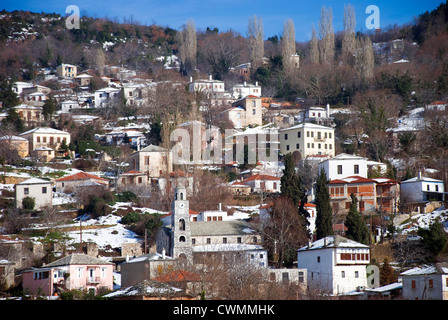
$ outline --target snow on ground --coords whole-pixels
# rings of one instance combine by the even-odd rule
[[[438,217],[445,227],[445,231],[448,232],[448,209],[442,208],[437,209],[430,213],[417,214],[411,217],[411,221],[403,224],[396,228],[404,235],[414,233],[420,228],[418,227],[427,229],[431,224],[435,222]]]
[[[100,217],[97,219],[91,219],[81,222],[82,228],[82,242],[93,242],[97,244],[100,249],[104,249],[109,245],[113,248],[120,248],[123,243],[136,243],[141,241],[137,234],[125,228],[125,225],[119,223],[121,217],[112,214]],[[72,244],[79,243],[81,235],[79,230],[75,230],[66,233],[69,238],[68,244]],[[93,225],[99,226],[104,225],[108,225],[108,227],[91,229],[85,229],[84,227]]]

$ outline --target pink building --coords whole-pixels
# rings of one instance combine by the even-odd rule
[[[113,290],[113,270],[114,264],[83,254],[72,254],[39,268],[33,268],[23,272],[23,289],[25,293],[32,294],[46,295],[47,296],[62,292],[76,289],[92,291],[97,294],[99,290],[109,291]]]

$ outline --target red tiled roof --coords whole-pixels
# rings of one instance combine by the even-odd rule
[[[196,215],[200,213],[193,210],[189,209],[189,214],[192,215]],[[162,217],[166,217],[172,215],[172,212],[170,212],[167,214],[162,216]]]
[[[365,178],[360,176],[350,176],[344,178],[332,180],[328,183],[331,184],[348,184],[367,183],[376,183],[376,181],[372,179]]]
[[[448,104],[448,101],[435,101],[429,104],[430,105],[443,105]]]
[[[137,174],[145,174],[141,172],[136,170],[131,170],[122,174],[128,175]]]
[[[184,270],[177,270],[159,276],[153,279],[156,281],[163,282],[168,282],[195,281],[200,281],[200,278],[198,274]]]
[[[279,178],[274,176],[266,175],[256,174],[244,180],[243,182],[251,181],[256,180],[282,180]]]
[[[56,181],[67,181],[82,180],[93,179],[98,180],[107,181],[107,179],[96,176],[85,172],[80,172],[78,173],[57,179]]]

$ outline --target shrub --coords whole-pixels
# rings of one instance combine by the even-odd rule
[[[35,201],[34,198],[27,196],[29,197],[25,197],[22,201],[22,206],[24,210],[26,210],[30,211],[34,210],[35,205]]]

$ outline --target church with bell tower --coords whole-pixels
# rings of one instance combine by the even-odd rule
[[[174,200],[172,204],[172,208],[170,238],[170,257],[177,258],[186,259],[191,262],[193,255],[192,250],[189,210],[189,202],[187,199],[187,189],[181,186],[175,189]]]

